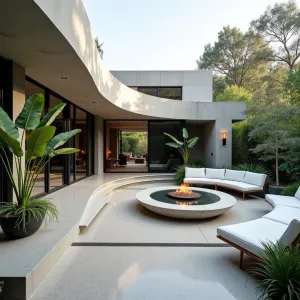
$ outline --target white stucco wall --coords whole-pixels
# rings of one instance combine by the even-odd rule
[[[138,87],[144,86],[163,87],[182,87],[182,101],[199,102],[212,102],[212,70],[200,70],[198,71],[110,71],[120,81],[127,86]]]

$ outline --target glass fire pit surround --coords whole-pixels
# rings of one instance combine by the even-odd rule
[[[192,192],[200,194],[200,197],[196,199],[177,199],[167,194],[175,191],[180,187],[172,186],[168,186],[166,187],[152,188],[141,191],[136,194],[137,201],[146,208],[158,214],[173,218],[192,219],[201,219],[213,217],[223,214],[225,212],[236,204],[236,199],[232,196],[223,192],[200,188],[191,188]]]

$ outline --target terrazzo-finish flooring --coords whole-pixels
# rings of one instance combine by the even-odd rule
[[[58,264],[31,299],[32,300],[148,300],[249,300],[258,299],[255,281],[246,272],[239,269],[238,265],[239,252],[231,248],[199,248],[189,247],[185,248],[175,247],[97,247],[72,247]]]
[[[224,215],[212,219],[191,221],[175,220],[158,216],[139,205],[135,197],[136,192],[142,189],[155,186],[165,185],[165,183],[147,184],[132,185],[115,191],[109,202],[93,222],[90,227],[83,231],[76,241],[46,279],[31,299],[36,300],[65,300],[69,299],[80,300],[200,300],[253,300],[258,299],[256,280],[244,270],[238,268],[239,252],[216,238],[216,228],[221,225],[237,223],[258,218],[272,209],[263,199],[251,197],[243,201],[238,193],[229,192],[237,198],[237,204]],[[245,256],[244,263],[245,270],[251,261]]]

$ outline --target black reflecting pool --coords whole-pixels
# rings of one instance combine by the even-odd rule
[[[172,189],[168,189],[170,190],[162,190],[154,192],[150,195],[151,198],[158,201],[167,203],[171,204],[184,205],[206,205],[215,203],[219,201],[220,201],[220,197],[214,194],[207,192],[197,190],[193,191],[201,194],[201,198],[199,199],[187,200],[189,199],[176,199],[169,196],[168,197],[168,192],[172,192],[176,190]]]

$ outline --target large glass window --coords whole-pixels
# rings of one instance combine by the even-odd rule
[[[178,87],[162,87],[158,89],[159,93],[159,97],[164,98],[176,100],[181,100],[182,98],[182,94],[181,96],[182,90],[182,88]]]
[[[182,87],[130,87],[133,89],[142,93],[153,96],[175,100],[182,100]]]
[[[45,107],[42,113],[43,114],[47,113],[52,108],[60,103],[64,102],[68,103],[61,114],[56,119],[52,124],[56,129],[55,135],[77,128],[83,131],[68,141],[63,147],[79,148],[81,152],[71,155],[60,155],[53,158],[50,161],[45,167],[40,174],[33,190],[33,195],[36,195],[51,191],[82,178],[93,174],[93,149],[94,145],[93,141],[94,127],[94,119],[93,115],[88,113],[72,104],[63,98],[46,88],[41,86],[30,79],[26,80],[26,98],[36,93],[41,93],[45,95]]]
[[[65,184],[64,180],[65,162],[65,156],[63,155],[59,155],[54,157],[50,160],[50,165],[49,186],[50,190],[54,188],[59,187]],[[52,125],[56,127],[56,130],[55,135],[62,133],[62,132],[66,131],[66,125],[64,117],[62,111],[56,118]],[[50,109],[57,105],[61,103],[62,101],[56,97],[52,95],[50,95],[49,109]]]
[[[149,171],[158,172],[174,172],[175,168],[181,164],[181,157],[177,149],[166,146],[166,143],[171,141],[164,133],[165,132],[170,134],[178,139],[181,139],[181,126],[180,121],[149,121],[149,133],[148,131],[149,139]]]
[[[87,122],[87,114],[83,110],[76,108],[76,121],[75,128],[78,129],[82,129],[81,133],[75,136],[75,147],[81,150],[79,152],[75,154],[76,168],[76,180],[83,177],[87,176]]]

